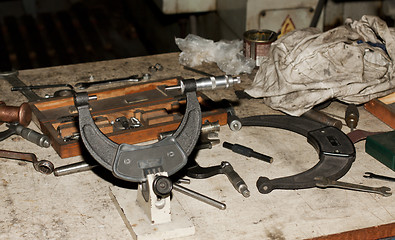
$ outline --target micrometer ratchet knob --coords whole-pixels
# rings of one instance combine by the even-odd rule
[[[180,85],[179,86],[175,86],[167,87],[166,90],[180,90],[182,93],[187,92],[204,90],[225,89],[230,87],[241,82],[240,77],[234,77],[226,75],[222,76],[215,76],[197,79],[185,79],[180,81]]]
[[[359,112],[355,104],[349,104],[346,110],[345,116],[345,120],[348,127],[350,127],[351,131],[353,131],[356,127],[358,123],[359,117]]]

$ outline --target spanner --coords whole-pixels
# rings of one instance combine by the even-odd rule
[[[0,157],[10,159],[32,162],[35,170],[39,172],[47,175],[52,173],[54,169],[54,167],[53,163],[47,160],[37,160],[37,159],[36,155],[32,153],[18,152],[4,150],[0,150]]]
[[[109,84],[117,82],[138,82],[142,80],[149,80],[151,76],[149,75],[151,74],[143,74],[140,78],[138,75],[134,75],[127,77],[114,79],[104,80],[93,82],[82,82],[76,83],[75,87],[79,89],[79,90],[83,90],[88,88],[92,86],[100,85]]]
[[[315,179],[317,188],[318,187],[326,188],[329,187],[333,187],[351,190],[367,192],[379,194],[383,196],[387,197],[392,195],[391,190],[389,187],[381,186],[383,187],[371,187],[363,185],[355,184],[344,182],[329,179],[325,177],[316,177]]]

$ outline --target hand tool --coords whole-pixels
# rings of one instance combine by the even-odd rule
[[[4,150],[0,150],[0,157],[11,159],[27,161],[32,162],[35,170],[41,173],[46,174],[50,174],[52,173],[54,169],[54,165],[50,161],[46,160],[42,160],[38,161],[36,155],[32,153],[17,152]]]
[[[337,128],[340,129],[342,128],[342,122],[339,120],[333,118],[326,114],[321,111],[313,109],[310,109],[310,110],[304,113],[301,117],[307,118],[318,122],[323,124],[327,126],[332,126]]]
[[[243,155],[247,157],[253,157],[266,162],[271,163],[273,162],[273,158],[269,156],[256,152],[252,149],[238,144],[232,144],[228,142],[223,142],[223,147],[231,150],[236,153]]]
[[[372,173],[373,172],[365,172],[365,175],[364,173],[363,177],[368,178],[373,178],[383,180],[394,182],[395,182],[395,178],[381,175]]]
[[[349,104],[347,107],[345,114],[345,121],[348,127],[350,128],[351,132],[355,129],[358,123],[359,119],[359,112],[355,104]]]
[[[68,84],[58,84],[36,85],[32,85],[28,86],[20,80],[17,76],[18,76],[18,72],[16,70],[15,72],[1,73],[0,74],[0,78],[3,78],[7,80],[12,86],[11,91],[18,91],[22,93],[30,102],[33,102],[51,97],[71,96],[72,93],[74,93],[74,89],[72,85]],[[59,87],[65,87],[70,89],[64,89],[56,91],[52,96],[48,94],[47,93],[45,98],[42,98],[32,91],[34,89],[57,88],[61,88]]]
[[[172,190],[176,190],[176,191],[184,194],[191,197],[208,204],[222,210],[226,210],[226,206],[225,204],[206,196],[192,190],[184,187],[176,183],[173,183],[170,179],[170,178],[163,176],[159,176],[157,177],[156,177],[153,183],[153,189],[155,194],[160,197],[164,197],[168,196],[171,192]]]
[[[104,80],[93,82],[80,82],[76,84],[75,83],[75,87],[79,89],[79,90],[83,90],[93,86],[109,84],[119,82],[138,82],[142,80],[149,80],[151,76],[150,75],[150,74],[145,73],[147,74],[143,74],[140,78],[138,75],[133,75],[128,77],[112,79]]]
[[[21,86],[13,86],[11,89],[11,91],[16,91],[27,90],[38,89],[55,88],[65,87],[67,88],[74,89],[72,85],[68,84],[47,84],[45,85],[33,85],[25,86],[27,85]]]
[[[335,180],[339,179],[347,173],[355,159],[355,149],[353,144],[349,138],[342,131],[335,127],[325,125],[315,121],[304,118],[281,115],[265,115],[263,116],[253,116],[240,119],[244,127],[245,126],[273,127],[292,131],[306,137],[308,142],[316,149],[319,155],[319,162],[312,168],[304,172],[294,175],[270,180],[266,177],[260,177],[256,184],[260,192],[264,194],[270,193],[273,189],[298,189],[311,188],[316,186],[316,182],[314,178],[320,176]]]
[[[248,187],[244,181],[237,173],[233,168],[229,162],[224,161],[219,165],[208,167],[202,167],[197,164],[197,163],[193,166],[188,168],[187,171],[187,176],[191,177],[192,178],[201,179],[208,178],[214,176],[218,174],[225,174],[235,189],[240,193],[246,198],[250,196],[250,192],[248,188]]]
[[[212,140],[210,137],[210,133],[217,131],[219,131],[220,126],[219,126],[218,122],[214,123],[203,123],[201,131],[200,138],[197,144],[196,145],[197,148],[201,149],[206,148],[211,148],[212,144],[216,144],[216,140]],[[55,176],[62,176],[75,173],[91,170],[99,165],[94,165],[86,163],[85,161],[81,161],[76,163],[70,164],[55,168],[54,173]],[[171,136],[176,131],[171,131],[169,132],[161,133],[158,138],[158,140],[162,140],[166,137]],[[202,136],[206,136],[207,135],[207,140],[208,138],[209,143],[205,142],[205,140],[201,140]],[[205,139],[206,137],[202,137]]]
[[[315,178],[317,188],[318,187],[326,188],[329,187],[333,187],[345,189],[350,190],[360,191],[379,194],[383,196],[387,197],[392,195],[391,190],[390,188],[384,186],[382,187],[371,187],[363,185],[355,184],[344,182],[333,180],[330,179],[326,177],[319,176]]]
[[[7,125],[6,125],[9,129],[2,132],[0,132],[0,141],[2,141],[10,136],[15,134],[19,135],[25,139],[41,147],[45,147],[46,148],[50,147],[51,142],[48,136],[41,134],[29,128],[27,128],[18,123],[7,123]]]
[[[78,115],[80,134],[84,144],[89,152],[94,158],[100,164],[112,172],[117,177],[124,180],[136,182],[142,182],[146,181],[146,175],[143,169],[150,168],[161,168],[170,176],[180,170],[187,162],[187,157],[193,150],[198,140],[201,128],[201,111],[196,92],[197,89],[206,89],[225,88],[231,86],[241,80],[223,76],[216,78],[181,80],[177,89],[182,89],[186,96],[186,108],[184,116],[177,130],[171,137],[167,137],[162,140],[150,145],[143,145],[117,144],[108,139],[97,127],[92,118],[89,107],[89,96],[87,92],[77,93],[75,97],[75,105],[78,111]]]
[[[226,88],[241,80],[227,77],[222,77],[196,80],[192,79],[186,80],[180,80],[178,88],[186,95],[186,107],[184,115],[180,124],[174,134],[155,143],[147,145],[118,144],[112,141],[103,134],[96,125],[90,113],[89,100],[93,99],[86,92],[76,93],[74,100],[75,106],[78,111],[78,121],[81,138],[85,146],[88,151],[98,163],[113,173],[115,177],[128,181],[141,183],[141,186],[146,186],[148,181],[147,176],[151,176],[156,173],[164,173],[168,176],[173,175],[184,167],[198,140],[200,134],[202,122],[202,117],[200,105],[196,93],[196,89],[214,89],[217,87]],[[146,191],[142,191],[143,196],[146,195],[147,190],[152,189],[150,186]],[[147,197],[143,198],[147,201]]]
[[[9,84],[13,87],[17,87],[26,86],[26,84],[21,81],[18,77],[18,71],[14,71],[10,72],[4,72],[0,73],[0,78],[2,78],[9,82]],[[29,101],[29,102],[33,102],[44,99],[39,96],[30,89],[23,89],[18,92],[22,93]]]
[[[2,124],[2,122],[9,122],[7,123],[15,122],[19,122],[21,125],[26,126],[31,122],[32,116],[32,112],[30,107],[28,103],[24,103],[19,106],[20,107],[10,106],[6,106],[6,104],[2,101],[0,101],[0,124]]]

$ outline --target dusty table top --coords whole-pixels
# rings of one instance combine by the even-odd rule
[[[270,179],[294,174],[307,170],[317,163],[318,159],[317,153],[304,137],[288,131],[270,128],[244,127],[238,132],[231,132],[227,126],[222,126],[219,135],[221,142],[226,141],[242,144],[273,157],[275,161],[271,164],[238,155],[218,145],[209,150],[199,151],[195,160],[202,166],[216,165],[225,160],[230,162],[249,187],[252,196],[245,198],[236,192],[225,176],[220,175],[204,180],[192,180],[189,188],[211,197],[227,204],[227,210],[219,210],[176,192],[175,196],[195,224],[196,234],[182,239],[303,239],[391,223],[395,222],[395,209],[394,196],[388,197],[367,193],[337,189],[276,190],[268,194],[260,194],[255,186],[257,178],[264,175]],[[124,188],[129,185],[116,180],[110,173],[85,172],[61,177],[50,175],[43,175],[35,171],[31,165],[12,160],[1,158],[0,173],[2,184],[0,234],[0,239],[131,239],[131,235],[117,211],[109,194],[111,188]],[[160,62],[164,70],[152,73],[152,80],[181,76],[185,78],[199,78],[204,76],[184,69],[178,62],[178,52],[159,55],[21,71],[18,78],[29,85],[64,83],[73,84],[82,81],[89,81],[91,75],[95,81],[147,73],[150,66]],[[365,152],[364,141],[355,144],[357,157],[350,170],[341,180],[343,181],[372,186],[387,186],[394,189],[395,183],[363,178],[363,174],[368,171],[394,177],[394,172],[380,163]],[[260,99],[238,99],[234,91],[248,88],[254,77],[254,74],[241,76],[242,83],[232,89],[204,93],[214,100],[226,99],[239,102],[234,109],[240,117],[255,115],[279,113],[264,105]],[[83,160],[81,156],[65,159],[61,159],[52,148],[41,148],[16,135],[0,142],[1,149],[35,153],[39,159],[48,159],[58,166]],[[360,107],[360,119],[359,128],[371,131],[390,131],[391,129]],[[10,85],[2,79],[1,100],[12,106],[17,106],[27,100],[22,94],[10,91]],[[343,117],[346,106],[335,102],[323,111]],[[215,75],[224,74],[213,64],[207,64],[196,68]],[[41,96],[51,93],[52,89],[35,91]],[[39,130],[32,122],[29,127]],[[92,87],[92,91],[106,87]],[[343,126],[343,131],[348,132],[348,128]],[[7,129],[2,124],[0,130]]]

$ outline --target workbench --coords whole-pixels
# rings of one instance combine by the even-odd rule
[[[239,131],[233,133],[226,124],[220,128],[219,137],[222,144],[197,152],[196,161],[202,166],[216,165],[225,160],[230,162],[249,187],[251,194],[250,198],[245,198],[235,190],[224,175],[218,175],[208,179],[200,180],[193,179],[187,187],[227,204],[226,210],[220,210],[179,193],[175,192],[173,200],[178,201],[195,226],[195,235],[180,239],[305,239],[321,237],[325,239],[374,239],[381,236],[379,232],[395,234],[395,196],[386,197],[376,194],[331,188],[326,189],[314,188],[302,190],[275,190],[268,194],[260,194],[255,185],[258,177],[265,176],[271,179],[295,174],[307,170],[317,163],[318,157],[314,148],[308,144],[305,138],[295,133],[279,129],[256,127],[244,127]],[[133,239],[111,197],[113,191],[123,191],[129,188],[133,192],[136,184],[123,182],[114,178],[111,173],[103,169],[98,171],[90,171],[59,177],[41,174],[35,171],[29,163],[1,158],[0,171],[2,191],[0,205],[0,239]],[[43,84],[68,83],[73,85],[77,82],[89,80],[90,76],[97,80],[147,73],[148,67],[160,62],[164,70],[152,73],[152,80],[181,76],[185,78],[201,78],[199,74],[184,69],[178,62],[178,52],[158,55],[20,71],[19,78],[27,84]],[[363,140],[355,145],[357,154],[356,159],[348,173],[339,180],[371,186],[388,186],[394,191],[395,183],[372,179],[363,178],[363,174],[367,171],[394,177],[394,172],[376,160],[365,152],[365,144]],[[242,83],[232,89],[212,91],[205,94],[215,101],[223,99],[238,102],[234,107],[239,117],[267,114],[282,114],[263,104],[261,99],[238,99],[235,92],[249,87],[254,77],[254,72],[250,75],[241,75]],[[1,149],[24,152],[34,152],[39,160],[48,159],[58,166],[83,160],[81,156],[61,159],[53,148],[41,148],[17,136],[13,136],[0,143]],[[224,141],[242,144],[267,155],[272,156],[274,160],[272,164],[235,154],[221,146]],[[360,118],[358,128],[370,131],[392,131],[389,127],[359,106]],[[27,100],[21,93],[9,91],[11,87],[5,80],[1,85],[0,94],[7,105],[18,106]],[[347,106],[334,101],[324,112],[343,117]],[[214,64],[206,64],[196,68],[215,75],[224,75]],[[51,92],[52,88],[35,91],[42,96]],[[32,122],[29,127],[39,131],[36,125]],[[343,131],[348,133],[350,128],[343,126]],[[96,90],[108,86],[101,86],[91,89]],[[2,132],[5,128],[4,123],[0,128]]]

